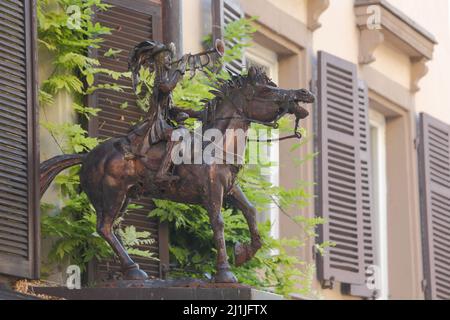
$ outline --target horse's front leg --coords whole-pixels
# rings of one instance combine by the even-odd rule
[[[235,247],[235,265],[239,266],[245,263],[254,257],[257,251],[261,248],[262,244],[261,238],[258,230],[257,225],[256,216],[257,212],[256,208],[252,205],[243,192],[239,186],[235,185],[232,189],[228,198],[228,199],[235,208],[241,211],[246,219],[249,228],[251,239],[251,245],[238,243]]]
[[[212,178],[209,186],[207,203],[205,205],[209,215],[210,221],[213,231],[213,235],[217,252],[217,271],[214,277],[214,282],[219,283],[236,283],[237,279],[230,270],[230,266],[228,260],[224,235],[224,223],[221,211],[223,200],[223,186],[219,182]]]

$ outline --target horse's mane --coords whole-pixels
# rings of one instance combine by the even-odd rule
[[[229,79],[218,79],[209,92],[214,95],[214,99],[205,99],[201,101],[204,103],[205,116],[204,123],[206,123],[206,119],[209,112],[215,112],[216,109],[225,98],[230,96],[234,91],[242,89],[249,85],[253,85],[255,84],[277,86],[272,81],[267,75],[263,68],[257,67],[252,67],[253,71],[246,74],[241,74],[237,75],[229,72]]]

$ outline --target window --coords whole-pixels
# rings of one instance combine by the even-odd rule
[[[247,49],[245,55],[246,67],[254,66],[263,69],[270,78],[276,83],[278,83],[278,57],[276,53],[258,44],[254,43],[251,47]],[[262,168],[262,174],[275,186],[279,186],[279,142],[271,143],[267,151],[268,161],[272,164],[270,167]],[[276,204],[272,202],[267,211],[261,213],[258,217],[258,222],[266,222],[269,218],[272,224],[271,235],[275,238],[279,238],[279,210]],[[277,136],[273,134],[272,138],[277,138]]]
[[[387,237],[387,193],[386,170],[386,121],[384,115],[371,109],[369,112],[371,142],[372,178],[373,207],[374,221],[374,238],[376,251],[375,253],[376,257],[375,261],[376,269],[376,282],[379,292],[378,299],[383,300],[388,299],[388,290]]]

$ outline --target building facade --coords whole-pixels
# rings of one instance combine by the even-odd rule
[[[323,257],[314,250],[314,241],[294,253],[304,260],[316,265],[314,288],[318,295],[326,299],[450,299],[450,95],[450,11],[448,0],[425,1],[421,0],[217,0],[160,1],[140,0],[134,1],[106,0],[117,7],[98,19],[117,30],[107,41],[108,46],[126,51],[138,40],[152,38],[174,42],[186,52],[203,51],[202,38],[212,32],[214,37],[221,37],[224,25],[237,18],[257,16],[255,24],[258,28],[251,47],[246,51],[244,60],[236,62],[237,67],[253,63],[265,68],[271,77],[283,88],[310,88],[317,96],[317,103],[310,107],[310,116],[303,124],[309,133],[305,145],[291,153],[292,142],[283,142],[271,148],[271,156],[280,164],[268,173],[272,182],[290,188],[300,181],[314,182],[307,191],[315,196],[307,208],[290,210],[290,214],[325,218],[327,222],[318,230],[318,242],[329,241],[336,243]],[[0,274],[27,277],[37,277],[39,231],[32,212],[36,202],[33,184],[21,189],[21,180],[14,180],[7,168],[19,166],[7,162],[9,154],[26,151],[28,167],[20,169],[24,177],[36,177],[34,150],[36,136],[22,127],[36,128],[32,90],[15,92],[8,86],[1,88],[0,106],[6,111],[0,120],[10,121],[16,112],[24,116],[16,126],[1,128],[2,165],[0,175],[3,187],[29,206],[12,205],[7,197],[0,196],[8,211],[0,210]],[[30,26],[18,35],[10,24],[0,23],[0,42],[15,37],[9,46],[0,47],[0,67],[4,74],[15,75],[19,84],[33,88],[37,82],[33,73],[33,54],[32,1],[8,1],[0,5],[0,11],[12,23]],[[118,115],[103,104],[107,97],[93,96],[90,103],[102,109],[99,117],[89,124],[90,133],[103,137],[112,136],[126,130],[117,117],[128,122],[140,116],[130,95],[131,111]],[[146,265],[146,261],[139,261],[152,275],[163,276],[168,260],[166,226],[143,220],[137,211],[129,223],[145,226],[159,237],[152,250],[159,254],[162,263]],[[274,207],[268,213],[274,224],[273,235],[279,237],[296,237],[302,230]],[[41,129],[40,136],[40,152],[42,161],[58,153],[50,137]],[[74,115],[64,112],[47,115],[54,121],[75,121]],[[12,60],[8,47],[21,46],[25,55]],[[41,78],[52,71],[40,56],[38,69]],[[298,168],[294,163],[312,154],[318,155]],[[61,95],[57,103],[70,106],[71,97]],[[23,150],[11,150],[11,143],[23,140]],[[48,192],[45,201],[57,203],[56,193]],[[14,273],[15,265],[27,265],[26,270]],[[132,13],[138,21],[151,23],[136,23],[125,18]],[[118,70],[125,68],[126,53],[118,66]],[[21,222],[21,235],[11,232]],[[15,130],[26,131],[30,136],[19,136]],[[104,266],[92,267],[101,273]]]

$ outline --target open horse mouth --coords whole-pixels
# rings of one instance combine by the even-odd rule
[[[309,112],[300,104],[305,104],[314,103],[316,99],[313,93],[306,89],[300,89],[292,92],[292,103],[290,108],[289,109],[289,113],[293,114],[295,115],[297,119],[304,119],[309,116]]]
[[[299,102],[295,101],[297,102],[293,103],[293,107],[291,108],[290,113],[295,115],[296,118],[301,120],[307,118],[309,115],[309,111],[308,111],[303,107],[301,106]]]

